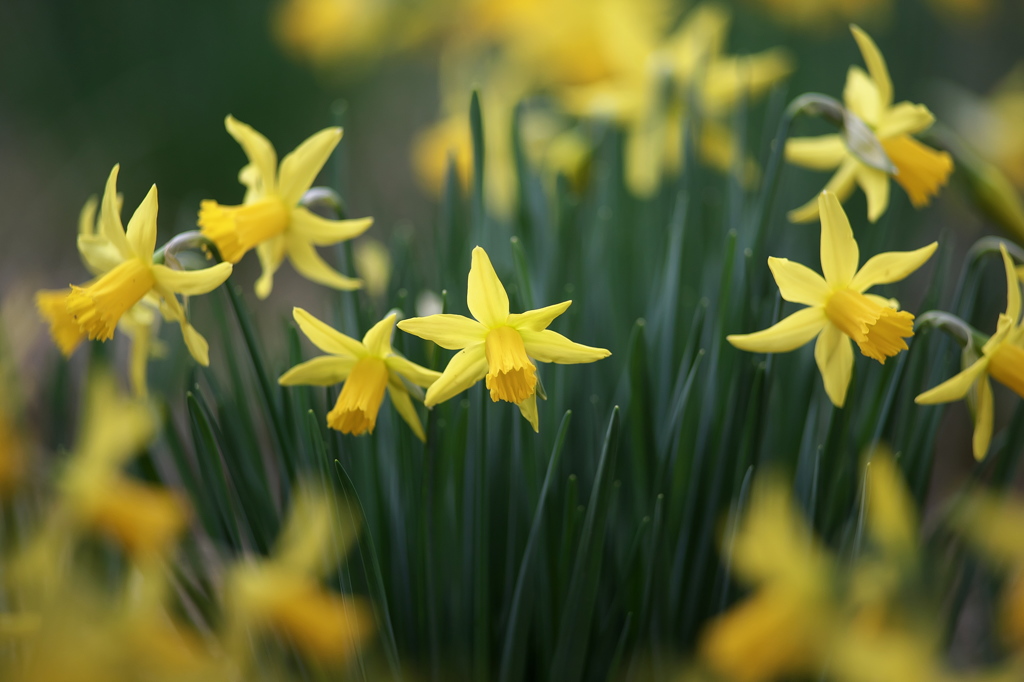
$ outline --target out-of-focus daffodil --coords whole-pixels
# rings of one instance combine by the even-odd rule
[[[449,363],[440,377],[427,391],[425,402],[428,408],[445,401],[484,378],[493,402],[500,400],[516,403],[535,431],[539,428],[536,404],[536,367],[533,360],[563,364],[590,363],[609,356],[609,351],[576,343],[546,328],[572,304],[568,301],[524,313],[510,314],[508,297],[485,251],[478,246],[473,249],[467,291],[467,305],[474,319],[452,314],[441,314],[404,320],[398,323],[399,329],[434,342],[448,350],[460,350]]]
[[[916,397],[917,404],[936,404],[963,399],[973,388],[975,392],[975,429],[973,439],[973,452],[976,459],[980,461],[986,456],[991,441],[994,415],[994,398],[988,377],[992,377],[1024,399],[1024,326],[1021,319],[1021,288],[1013,262],[1004,245],[1000,246],[1007,278],[1007,309],[999,317],[996,331],[982,347],[981,357],[955,376]]]
[[[238,176],[247,189],[242,206],[224,206],[212,200],[202,201],[198,221],[203,234],[212,241],[225,261],[236,264],[249,250],[256,248],[263,271],[255,286],[257,296],[262,299],[271,294],[274,275],[286,256],[300,274],[312,281],[343,291],[360,288],[362,281],[342,275],[329,266],[314,247],[331,245],[357,237],[372,225],[372,218],[348,220],[330,220],[319,216],[299,204],[342,137],[341,127],[327,128],[311,136],[282,159],[278,168],[276,150],[263,135],[229,115],[225,120],[226,129],[243,149],[250,162]]]
[[[728,341],[738,348],[753,352],[786,352],[796,349],[816,337],[815,356],[828,396],[837,407],[843,407],[852,372],[854,359],[851,343],[844,336],[857,343],[863,354],[881,362],[907,348],[904,338],[913,336],[913,314],[895,310],[885,298],[864,292],[872,286],[900,281],[921,267],[937,249],[937,242],[910,252],[886,252],[870,258],[858,271],[859,250],[846,215],[836,195],[825,190],[818,198],[821,220],[821,260],[823,276],[787,259],[769,258],[769,266],[785,300],[808,306],[765,330],[751,334],[727,336]]]
[[[850,67],[844,92],[844,103],[847,110],[867,127],[884,151],[891,166],[888,170],[868,162],[858,150],[851,127],[847,125],[847,135],[833,134],[810,138],[792,138],[786,141],[785,156],[792,163],[817,170],[828,170],[839,167],[824,189],[835,193],[844,202],[858,185],[867,196],[869,221],[876,222],[889,206],[890,174],[905,190],[916,208],[924,207],[946,182],[953,169],[953,161],[948,153],[935,150],[911,137],[933,125],[934,117],[926,106],[903,101],[893,105],[893,87],[884,58],[871,38],[857,26],[851,26],[852,31],[868,69],[867,74],[858,66]],[[813,199],[805,205],[790,212],[788,217],[795,222],[810,222],[818,216],[818,203]]]
[[[805,30],[816,35],[832,35],[833,30],[852,21],[867,22],[887,17],[892,8],[893,0],[754,0],[767,11],[781,24]]]
[[[353,250],[354,268],[366,284],[366,291],[370,296],[378,298],[383,297],[386,293],[392,267],[390,255],[386,246],[379,241],[371,239],[362,239]]]
[[[345,382],[335,406],[327,416],[328,426],[341,432],[356,435],[373,431],[386,388],[395,408],[421,441],[426,439],[420,420],[404,380],[416,386],[430,387],[442,374],[424,368],[395,353],[390,345],[396,314],[392,313],[371,328],[361,342],[339,332],[300,308],[294,308],[293,316],[303,333],[321,350],[329,354],[298,364],[279,378],[280,385],[315,385],[324,386]]]

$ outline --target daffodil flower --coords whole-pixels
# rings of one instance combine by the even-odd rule
[[[863,354],[881,362],[908,348],[904,338],[913,336],[913,314],[891,308],[889,299],[864,292],[872,286],[900,281],[921,267],[937,249],[937,242],[913,251],[882,253],[871,258],[858,270],[859,250],[846,215],[836,195],[825,190],[818,198],[821,218],[821,260],[823,277],[806,267],[783,258],[768,258],[768,264],[785,300],[810,306],[789,316],[766,330],[746,335],[729,335],[727,340],[741,350],[770,353],[792,351],[817,337],[815,358],[823,379],[826,392],[835,406],[843,407],[853,368],[853,350],[849,339],[855,341]]]
[[[461,350],[451,360],[440,377],[427,391],[424,404],[428,407],[446,401],[484,378],[493,402],[500,400],[516,403],[536,432],[539,428],[536,404],[536,367],[533,360],[563,364],[590,363],[609,356],[609,351],[576,343],[546,327],[569,307],[569,301],[518,314],[510,314],[508,297],[484,249],[478,246],[472,251],[472,263],[468,279],[467,305],[475,319],[453,314],[440,314],[404,320],[398,323],[399,329],[434,342],[448,350]]]
[[[911,136],[930,128],[935,118],[925,106],[905,101],[893,104],[893,87],[884,58],[872,39],[857,26],[850,26],[868,69],[867,74],[858,66],[850,67],[843,96],[845,107],[864,123],[880,144],[895,170],[891,175],[906,191],[915,207],[924,207],[946,182],[954,167],[950,154],[930,148]],[[859,185],[867,197],[869,219],[875,223],[888,207],[890,190],[889,173],[868,162],[850,145],[851,139],[838,134],[807,138],[791,138],[786,142],[785,157],[791,163],[817,170],[838,169],[824,188],[845,201]],[[789,219],[795,222],[810,222],[818,216],[818,201],[813,200],[789,213]]]
[[[318,357],[295,366],[279,378],[280,385],[313,385],[324,386],[345,382],[335,406],[326,417],[328,426],[344,433],[358,435],[373,431],[386,388],[395,408],[421,441],[426,439],[420,420],[404,380],[421,387],[429,387],[442,375],[438,372],[424,368],[396,354],[390,342],[397,315],[392,313],[373,326],[360,341],[339,332],[301,308],[295,307],[292,314],[303,333],[320,349],[330,355]]]
[[[241,206],[225,206],[211,200],[202,200],[198,221],[202,233],[212,241],[225,261],[236,263],[250,250],[256,248],[263,272],[255,286],[256,295],[263,300],[271,293],[274,275],[287,255],[297,271],[309,280],[340,290],[355,290],[362,285],[360,280],[343,276],[328,265],[314,247],[331,245],[357,237],[372,225],[373,219],[331,220],[318,216],[299,204],[342,137],[342,128],[327,128],[311,136],[282,159],[278,168],[276,150],[263,135],[229,115],[225,120],[225,127],[243,149],[250,162],[240,173],[239,180],[248,188]]]
[[[1024,326],[1021,319],[1022,310],[1020,284],[1017,278],[1013,262],[1005,247],[1000,245],[1007,278],[1007,309],[999,317],[996,331],[982,347],[982,356],[965,369],[946,381],[916,397],[917,404],[937,404],[963,399],[973,387],[975,391],[975,427],[972,444],[974,457],[980,461],[986,456],[991,440],[993,429],[994,405],[993,393],[988,377],[992,377],[1024,399]]]
[[[159,305],[167,318],[179,321],[184,340],[192,356],[202,365],[209,365],[208,343],[191,325],[175,294],[196,295],[210,292],[231,276],[232,264],[223,263],[198,271],[182,271],[154,262],[157,209],[157,188],[153,186],[130,220],[126,231],[121,222],[116,187],[119,166],[115,166],[111,171],[104,194],[98,232],[91,236],[79,234],[79,248],[90,270],[101,275],[87,284],[56,292],[41,292],[37,296],[37,304],[42,314],[50,321],[52,334],[64,353],[69,354],[83,337],[105,341],[111,338],[118,323],[142,300],[149,297],[153,305]],[[64,300],[64,310],[60,308],[61,296]]]

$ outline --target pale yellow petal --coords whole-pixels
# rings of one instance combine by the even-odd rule
[[[916,134],[929,128],[934,123],[935,117],[925,105],[904,101],[898,103],[883,113],[879,121],[875,131],[878,138],[884,139],[905,134]]]
[[[506,323],[509,313],[509,302],[506,292],[495,271],[487,254],[480,246],[473,248],[471,269],[468,277],[467,304],[472,315],[484,325],[490,328]]]
[[[938,245],[936,241],[926,246],[913,251],[905,252],[887,252],[876,255],[867,261],[854,276],[849,285],[854,291],[863,292],[874,286],[900,281],[919,269],[934,253]]]
[[[341,357],[334,355],[327,355],[314,358],[299,364],[285,372],[278,380],[279,384],[284,386],[299,385],[327,386],[339,384],[347,379],[357,359],[350,356]]]
[[[284,236],[279,236],[261,243],[256,247],[257,255],[261,265],[261,274],[255,284],[255,291],[258,298],[262,300],[267,298],[272,291],[274,275],[279,268],[285,257],[287,243]]]
[[[225,118],[225,125],[226,129],[242,148],[250,162],[258,171],[264,193],[271,194],[275,193],[277,184],[276,182],[277,160],[276,152],[272,144],[265,137],[250,126],[229,115]]]
[[[328,246],[352,239],[361,235],[373,224],[373,218],[368,218],[345,220],[331,220],[317,215],[302,206],[296,206],[291,210],[289,230],[295,235],[318,246]]]
[[[396,410],[402,418],[408,425],[419,440],[425,442],[426,436],[421,423],[419,415],[413,402],[408,392],[399,384],[389,383],[387,388],[392,403]]]
[[[231,275],[233,268],[231,263],[224,262],[201,270],[188,271],[176,270],[163,265],[153,264],[152,269],[153,275],[162,286],[174,292],[189,296],[206,294],[220,286]]]
[[[396,355],[391,355],[384,360],[389,370],[399,375],[414,384],[428,389],[442,374],[436,371],[425,368],[403,357]]]
[[[916,404],[937,404],[959,400],[964,398],[976,380],[984,374],[987,369],[990,360],[988,356],[983,356],[962,371],[935,387],[926,391],[915,398]]]
[[[84,236],[92,236],[95,234],[97,225],[96,221],[99,204],[99,199],[95,194],[89,197],[79,213],[78,230],[79,237]]]
[[[880,102],[879,92],[875,83],[860,67],[852,66],[848,71],[843,97],[845,106],[870,127],[875,127],[883,111]]]
[[[866,65],[877,90],[880,108],[887,108],[892,104],[893,96],[893,87],[884,57],[871,37],[856,25],[851,25],[851,30],[860,50]]]
[[[325,352],[333,355],[348,356],[358,359],[367,355],[366,350],[360,342],[340,332],[303,309],[298,307],[293,307],[293,317],[303,333],[316,347]]]
[[[742,350],[759,353],[774,353],[791,351],[804,345],[820,333],[827,321],[823,308],[819,307],[809,307],[792,314],[767,329],[749,334],[735,334],[725,337],[732,345]]]
[[[398,314],[392,313],[381,320],[368,330],[363,338],[362,343],[366,349],[368,354],[376,357],[385,358],[392,352],[391,345],[391,339],[394,326]]]
[[[151,260],[154,254],[157,232],[157,215],[158,211],[157,188],[154,183],[149,191],[129,221],[126,234],[127,241],[134,254],[145,261]]]
[[[880,170],[862,164],[857,170],[857,182],[866,195],[868,207],[868,218],[871,223],[875,223],[887,210],[889,202],[891,181],[888,174]]]
[[[977,390],[975,407],[974,430],[972,441],[972,448],[975,459],[979,461],[984,460],[990,445],[993,431],[994,413],[994,399],[991,385],[986,377],[976,383]]]
[[[824,191],[834,192],[840,201],[845,201],[852,193],[856,185],[856,173],[860,164],[856,159],[849,157],[844,160],[825,186]],[[819,217],[819,198],[816,196],[804,205],[789,212],[787,218],[792,222],[801,223],[813,221]]]
[[[831,401],[837,407],[843,407],[851,378],[854,360],[852,341],[848,338],[833,324],[829,323],[825,325],[815,346],[815,359],[823,379],[825,390]]]
[[[829,293],[829,288],[823,277],[804,265],[782,258],[768,257],[768,263],[769,267],[779,288],[783,299],[788,301],[812,306],[823,305]]]
[[[81,257],[90,273],[94,275],[101,275],[111,270],[122,262],[124,258],[116,248],[105,236],[97,235],[80,235],[77,239],[77,246]]]
[[[552,321],[560,315],[572,304],[571,300],[542,308],[515,314],[510,314],[507,319],[508,325],[520,330],[527,329],[525,330],[539,331],[545,329],[550,325]]]
[[[118,198],[116,184],[120,165],[115,165],[109,174],[101,205],[99,221],[99,232],[111,242],[125,260],[134,255],[126,238],[120,215],[120,203]]]
[[[485,377],[488,367],[485,352],[485,344],[480,342],[461,351],[454,356],[440,376],[427,390],[424,403],[428,408],[443,402],[467,389]]]
[[[524,343],[527,355],[541,362],[551,362],[559,364],[573,364],[594,362],[611,355],[610,351],[573,342],[564,336],[550,330],[533,331],[524,329],[519,331]]]
[[[300,274],[311,281],[343,291],[349,291],[358,289],[362,287],[362,280],[345,276],[335,270],[316,252],[315,247],[310,243],[299,239],[287,238],[287,245],[288,256],[294,267]]]
[[[297,203],[311,186],[342,137],[342,128],[332,127],[320,131],[309,137],[284,158],[281,163],[278,192],[287,205],[291,206]]]
[[[536,393],[534,393],[518,404],[521,414],[531,425],[535,433],[539,433],[539,416],[536,402],[537,398]]]
[[[818,199],[821,222],[821,235],[820,256],[824,278],[831,288],[844,287],[848,285],[856,273],[859,262],[859,250],[848,219],[837,196],[826,190],[819,195]]]
[[[817,170],[830,170],[837,167],[849,154],[847,147],[839,134],[830,134],[816,137],[798,137],[790,138],[786,141],[785,152],[785,160],[796,165]]]
[[[1007,281],[1007,305],[1005,315],[1015,324],[1019,321],[1022,307],[1021,300],[1020,282],[1017,276],[1013,260],[1010,256],[1004,244],[1000,244],[1000,250],[1004,264]]]
[[[184,310],[173,292],[157,282],[153,289],[161,299],[161,308],[167,318],[178,322],[181,330],[182,336],[188,350],[197,363],[203,366],[209,366],[209,355],[208,344],[204,337],[192,327],[188,320]]]
[[[425,317],[410,318],[398,322],[398,327],[403,331],[433,342],[445,349],[454,350],[462,349],[484,341],[488,331],[486,327],[477,321],[460,315],[448,314],[437,314]]]

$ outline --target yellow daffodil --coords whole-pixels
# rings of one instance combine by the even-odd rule
[[[533,361],[573,364],[593,362],[609,356],[609,351],[576,343],[546,327],[569,307],[569,301],[518,314],[510,314],[508,297],[485,251],[478,246],[473,249],[467,291],[467,305],[474,319],[452,314],[441,314],[403,320],[397,324],[404,331],[434,342],[444,348],[459,351],[451,360],[440,377],[427,391],[425,402],[427,408],[445,401],[484,378],[493,402],[500,400],[516,403],[536,432],[539,428],[536,404],[536,367]]]
[[[148,312],[133,309],[146,298],[154,306],[160,305],[165,317],[179,322],[184,340],[193,357],[202,365],[209,365],[208,346],[204,338],[191,326],[176,294],[193,295],[208,293],[225,281],[232,271],[232,264],[224,263],[199,271],[182,271],[154,262],[157,210],[157,192],[155,184],[131,218],[126,231],[121,222],[116,187],[118,166],[114,166],[108,178],[97,229],[90,232],[80,226],[79,249],[89,269],[100,276],[86,284],[61,291],[44,291],[36,295],[40,313],[50,322],[52,335],[65,355],[70,354],[83,338],[106,340],[112,338],[116,326],[126,315],[139,316],[138,324]],[[87,225],[94,210],[87,205],[80,223]],[[60,305],[61,296],[64,300],[63,311]]]
[[[863,354],[881,362],[907,348],[904,338],[913,336],[913,314],[893,309],[887,299],[864,292],[872,286],[900,281],[921,267],[936,250],[937,242],[910,252],[888,252],[873,256],[858,270],[859,250],[846,215],[836,195],[825,190],[818,198],[821,220],[821,260],[823,277],[803,265],[779,258],[769,258],[768,263],[785,300],[810,306],[782,320],[768,329],[751,334],[727,336],[727,340],[738,348],[753,352],[789,352],[817,337],[815,356],[828,396],[837,407],[843,407],[852,372],[854,358],[851,343],[843,335],[856,342]]]
[[[848,124],[846,135],[834,134],[810,138],[791,138],[786,142],[785,157],[791,163],[817,170],[838,168],[824,188],[845,201],[859,185],[868,199],[868,218],[875,223],[888,207],[890,187],[889,174],[875,163],[867,163],[857,148],[856,137],[861,134],[873,136],[891,163],[893,177],[907,193],[915,207],[924,207],[946,182],[953,169],[953,161],[949,154],[930,148],[911,136],[932,126],[934,117],[927,107],[905,101],[893,104],[893,87],[884,58],[871,38],[857,26],[850,26],[868,69],[867,74],[858,66],[850,67],[844,92],[844,107],[870,130],[854,132]],[[810,222],[818,215],[818,203],[813,200],[789,213],[789,219],[795,222]]]
[[[1013,262],[1004,245],[1000,245],[1007,278],[1007,309],[999,317],[996,331],[982,347],[982,356],[965,369],[950,379],[918,396],[915,400],[918,404],[936,404],[963,399],[973,387],[975,391],[975,428],[973,438],[973,454],[979,462],[987,454],[993,430],[994,404],[992,389],[988,377],[992,377],[1024,399],[1024,326],[1021,319],[1022,309],[1020,283],[1017,278]]]
[[[425,441],[424,431],[404,380],[421,387],[429,387],[442,375],[438,372],[424,368],[394,353],[390,342],[397,314],[389,315],[372,327],[360,342],[339,332],[301,308],[293,308],[293,316],[303,333],[320,349],[330,355],[318,357],[295,366],[279,378],[280,385],[313,385],[324,386],[345,382],[335,406],[327,416],[328,427],[356,436],[373,430],[386,388],[395,408],[421,441]]]
[[[198,221],[202,233],[214,243],[225,262],[237,263],[250,249],[256,249],[263,270],[255,288],[258,298],[266,298],[271,293],[274,275],[287,255],[297,271],[309,280],[340,290],[359,289],[362,281],[341,275],[328,265],[314,247],[331,245],[357,237],[372,225],[372,218],[352,220],[330,220],[319,216],[299,204],[342,137],[342,128],[327,128],[311,136],[282,159],[278,168],[276,150],[263,135],[229,115],[225,120],[226,129],[243,149],[250,162],[238,176],[247,189],[242,206],[224,206],[212,200],[202,201]]]

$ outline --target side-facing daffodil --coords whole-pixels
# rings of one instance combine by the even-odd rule
[[[72,287],[68,290],[37,293],[37,304],[42,314],[50,322],[52,336],[67,356],[83,338],[105,340],[111,339],[118,324],[127,314],[134,318],[133,308],[146,298],[151,306],[159,306],[165,317],[179,322],[184,340],[192,356],[202,365],[209,365],[208,343],[190,324],[176,294],[199,295],[212,291],[230,276],[233,266],[226,262],[198,271],[177,270],[154,261],[157,211],[157,188],[153,186],[130,220],[126,231],[121,222],[116,186],[119,166],[114,166],[108,178],[96,229],[90,232],[80,225],[79,249],[89,269],[100,276],[85,285]],[[88,204],[81,219],[83,224],[89,222],[91,211]],[[151,311],[138,311],[139,317],[145,317]]]
[[[315,358],[295,366],[279,378],[280,385],[312,385],[325,386],[344,382],[335,406],[327,415],[327,426],[342,432],[357,435],[373,431],[386,388],[395,408],[422,442],[426,439],[418,414],[403,379],[416,386],[429,387],[442,375],[438,372],[424,368],[395,353],[391,346],[391,338],[397,315],[392,313],[370,328],[361,342],[339,332],[301,308],[295,307],[293,311],[294,319],[310,341],[328,355]]]
[[[341,290],[354,290],[362,286],[360,280],[343,276],[328,265],[314,247],[332,245],[358,236],[371,226],[373,219],[331,220],[318,216],[299,204],[342,137],[342,129],[338,127],[327,128],[311,136],[282,159],[278,168],[276,150],[263,135],[229,115],[225,120],[225,127],[242,148],[250,162],[239,174],[239,180],[247,189],[241,206],[224,206],[212,200],[202,200],[198,221],[202,233],[214,243],[224,261],[236,263],[251,249],[256,248],[263,272],[254,288],[259,299],[266,298],[272,292],[273,276],[287,255],[297,271],[309,280]]]
[[[859,250],[846,215],[836,195],[826,190],[818,197],[821,219],[821,260],[823,276],[800,264],[781,258],[769,258],[768,263],[784,300],[810,306],[787,317],[768,329],[751,334],[727,336],[727,340],[741,350],[770,353],[792,351],[817,337],[815,358],[823,379],[826,392],[835,406],[843,407],[852,372],[854,358],[851,344],[843,335],[856,342],[863,354],[880,362],[908,348],[904,339],[913,336],[913,314],[892,308],[888,299],[864,292],[872,286],[900,281],[921,267],[936,250],[937,242],[911,252],[887,252],[872,257],[858,270]]]
[[[926,106],[905,101],[893,104],[893,87],[884,58],[872,39],[857,26],[850,26],[868,69],[868,73],[854,65],[849,70],[843,96],[845,108],[867,127],[868,131],[852,131],[848,125],[846,135],[834,134],[808,138],[791,138],[786,142],[785,157],[791,163],[817,170],[838,169],[824,188],[845,201],[859,185],[867,197],[869,219],[875,223],[888,207],[890,189],[889,174],[901,185],[917,208],[926,206],[946,182],[953,169],[953,161],[948,153],[935,150],[911,136],[930,128],[935,118]],[[855,138],[861,134],[874,136],[891,165],[889,173],[876,163],[867,163],[857,150]],[[817,201],[813,200],[789,213],[789,219],[795,222],[811,222],[818,214]]]
[[[467,305],[474,319],[452,314],[440,314],[398,322],[399,329],[433,342],[446,349],[460,351],[451,360],[440,377],[427,391],[424,404],[429,407],[445,401],[484,378],[493,402],[500,400],[516,403],[536,432],[539,428],[536,401],[536,367],[533,361],[573,364],[594,362],[610,355],[608,350],[578,344],[547,328],[572,302],[567,301],[524,313],[510,314],[508,297],[485,251],[477,245],[472,252],[472,263],[468,278]]]
[[[973,387],[975,391],[975,429],[973,437],[973,454],[979,462],[987,454],[993,430],[994,403],[989,375],[1024,398],[1024,326],[1021,319],[1022,307],[1020,285],[1016,275],[1013,262],[1004,245],[1000,245],[1007,278],[1007,309],[999,317],[996,331],[982,347],[982,356],[961,372],[939,385],[917,396],[915,400],[918,404],[933,404],[949,402],[964,398]]]

